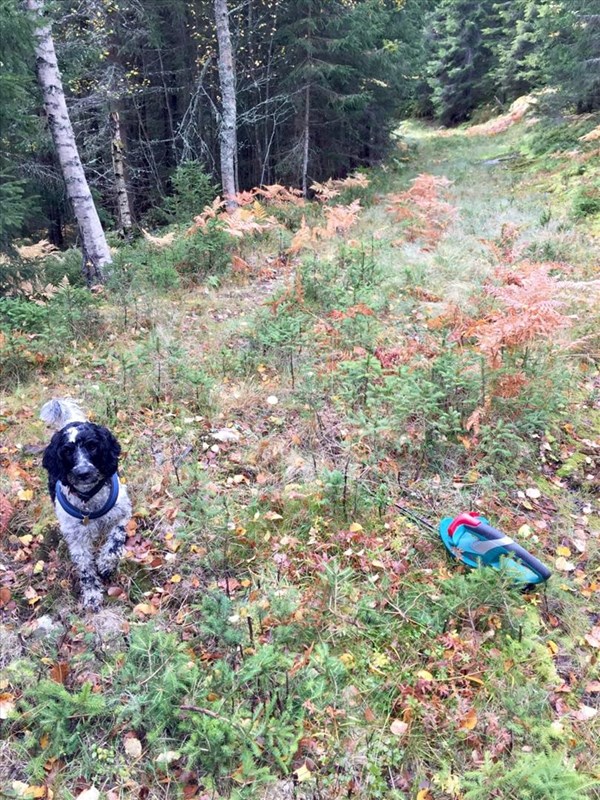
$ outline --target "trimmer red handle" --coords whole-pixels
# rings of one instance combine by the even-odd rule
[[[481,520],[475,514],[467,513],[462,513],[452,521],[448,528],[448,532],[449,536],[452,536],[458,527],[462,525],[466,525],[470,527],[476,527],[481,524]]]

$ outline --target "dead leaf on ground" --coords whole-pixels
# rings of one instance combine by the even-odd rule
[[[390,728],[391,732],[396,736],[401,737],[407,733],[409,725],[401,720],[397,719],[391,723]]]
[[[12,783],[11,787],[16,797],[23,798],[47,798],[47,800],[52,800],[54,794],[51,789],[40,785],[29,785],[20,781],[15,780]]]
[[[571,714],[572,718],[578,721],[585,722],[589,721],[595,717],[598,713],[598,709],[582,704],[578,709]]]
[[[0,719],[6,720],[11,712],[15,710],[14,695],[7,693],[2,693],[0,696]]]
[[[593,648],[600,648],[600,626],[595,626],[589,633],[584,636],[585,641]]]
[[[474,709],[471,709],[461,720],[459,727],[459,730],[464,730],[468,731],[472,730],[476,727],[478,720],[477,714]]]
[[[178,760],[181,756],[181,753],[177,751],[165,751],[157,756],[154,761],[158,764],[169,764],[174,761]]]
[[[312,774],[305,763],[295,771],[296,778],[298,782],[303,782],[309,780],[312,776]]]
[[[70,665],[66,662],[61,662],[55,664],[50,671],[50,679],[57,683],[64,684],[67,677],[68,677],[70,670]]]
[[[133,612],[140,616],[150,616],[154,615],[158,612],[158,608],[150,603],[139,603],[133,608]]]
[[[131,758],[137,759],[141,756],[142,752],[142,745],[139,739],[135,737],[127,737],[124,742],[124,748],[127,755]]]
[[[556,569],[562,572],[570,572],[575,570],[576,566],[573,562],[569,561],[563,556],[559,556],[555,562]]]
[[[76,800],[99,800],[100,796],[100,791],[93,786],[83,791],[78,796],[77,794]]]
[[[434,680],[434,676],[427,670],[423,669],[421,670],[420,670],[416,673],[417,677],[421,679],[429,682]]]

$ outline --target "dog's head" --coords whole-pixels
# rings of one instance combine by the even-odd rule
[[[55,433],[44,453],[42,465],[54,479],[82,494],[92,491],[100,482],[111,477],[116,472],[121,448],[115,437],[106,427],[87,422],[72,422]]]

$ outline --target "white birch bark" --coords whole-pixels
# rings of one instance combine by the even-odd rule
[[[67,107],[51,31],[51,25],[43,18],[44,8],[43,0],[25,0],[25,7],[41,19],[34,32],[36,41],[35,50],[38,79],[43,93],[44,105],[50,129],[59,160],[68,196],[73,208],[81,236],[84,262],[84,271],[88,284],[102,282],[104,278],[103,267],[112,261],[110,252],[80,159]]]
[[[220,135],[221,176],[224,195],[228,209],[235,208],[237,204],[235,199],[237,183],[236,179],[235,162],[237,147],[236,132],[237,122],[235,76],[228,13],[227,0],[214,0],[214,8],[219,55],[218,65],[222,104]]]
[[[125,179],[124,149],[121,134],[120,121],[118,111],[114,111],[110,113],[111,136],[111,149],[116,193],[118,220],[119,218],[119,231],[126,238],[131,234],[132,226],[132,217]]]
[[[303,151],[302,174],[302,193],[305,198],[308,196],[308,169],[309,159],[310,137],[310,84],[307,84],[305,91],[304,128],[303,135]]]

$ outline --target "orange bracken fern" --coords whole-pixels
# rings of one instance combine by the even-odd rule
[[[426,248],[432,247],[437,243],[456,215],[456,208],[444,199],[451,182],[443,176],[437,176],[429,174],[422,174],[413,180],[411,188],[406,191],[388,196],[389,204],[386,210],[392,213],[396,222],[405,223],[404,234],[408,241],[423,240]]]

